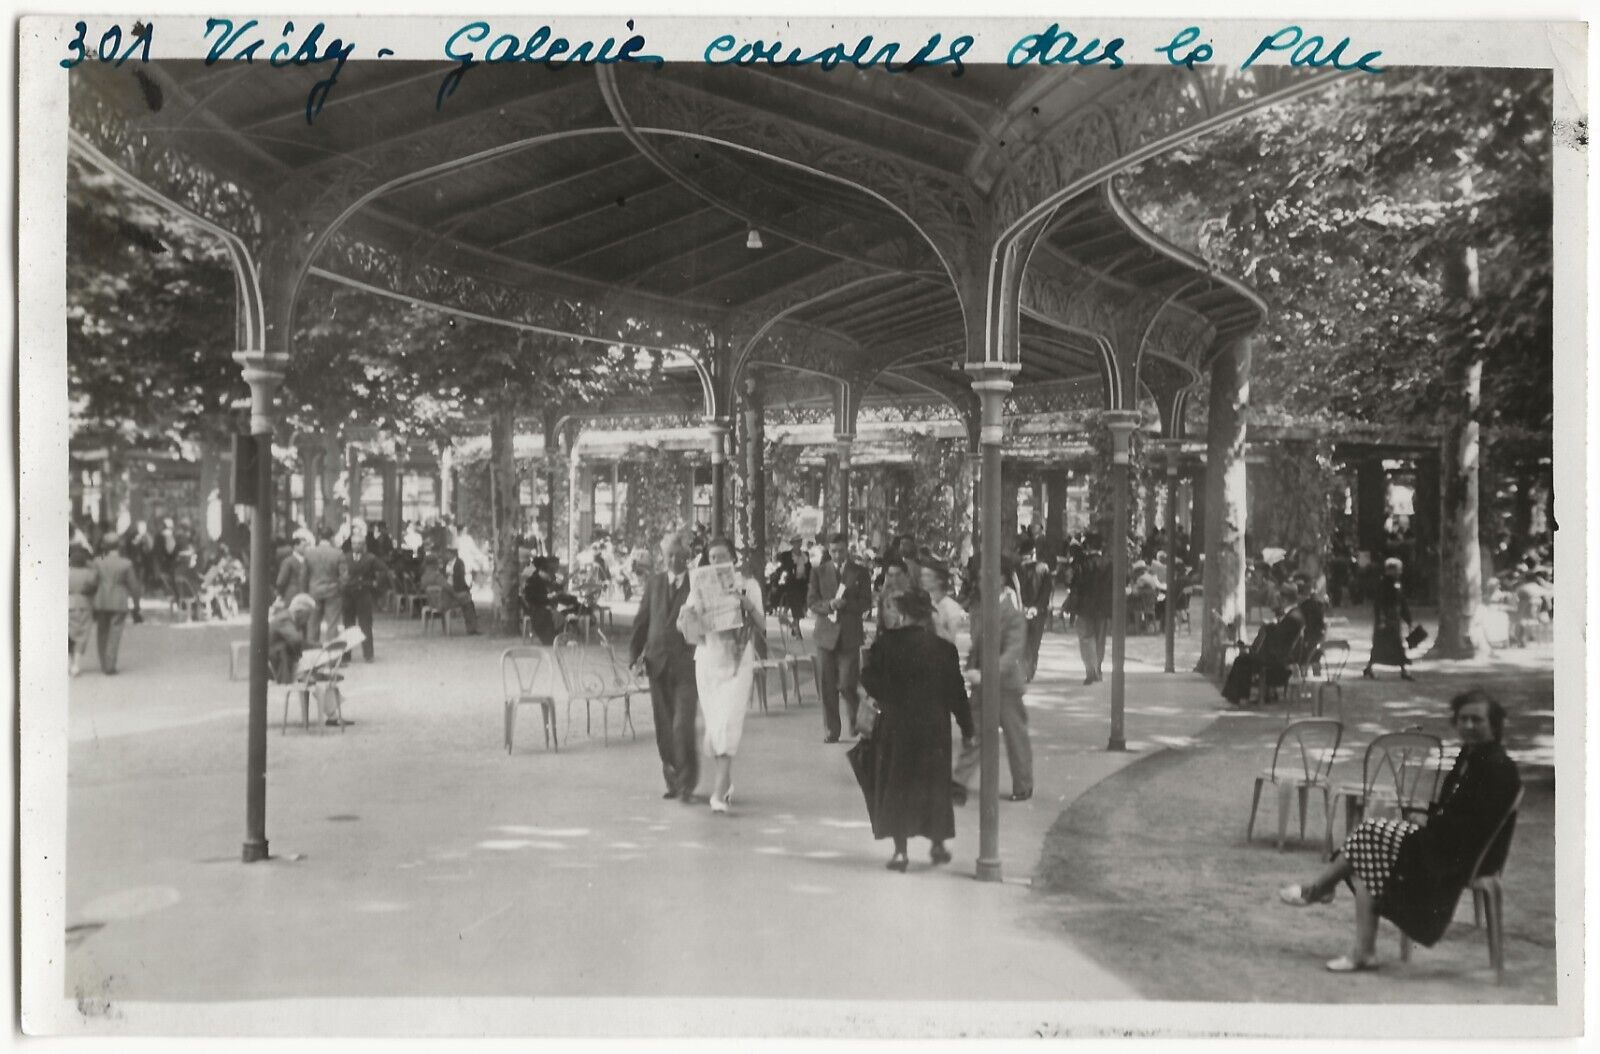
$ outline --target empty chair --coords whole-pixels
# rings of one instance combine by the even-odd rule
[[[1315,789],[1321,793],[1327,820],[1325,842],[1331,852],[1332,808],[1330,773],[1342,736],[1343,726],[1338,720],[1312,719],[1294,722],[1282,731],[1275,746],[1271,766],[1255,778],[1249,822],[1247,826],[1247,843],[1251,838],[1263,787],[1269,783],[1278,789],[1278,850],[1283,849],[1287,827],[1289,797],[1292,791],[1298,795],[1301,840],[1305,835],[1309,793]]]
[[[1323,641],[1320,651],[1322,681],[1316,685],[1315,714],[1323,717],[1326,697],[1330,692],[1337,699],[1340,719],[1343,715],[1342,677],[1349,661],[1351,646],[1347,640],[1333,639]]]
[[[501,669],[504,700],[504,744],[508,755],[513,751],[515,721],[517,708],[524,705],[536,705],[540,707],[542,725],[547,748],[559,750],[555,713],[555,689],[560,686],[561,678],[553,657],[547,648],[521,646],[506,649],[502,654]]]
[[[631,695],[640,690],[630,682],[625,684],[619,680],[608,644],[602,635],[601,645],[597,647],[580,642],[575,632],[569,629],[558,635],[552,647],[567,694],[567,727],[569,739],[573,703],[582,702],[585,708],[586,734],[592,734],[592,707],[597,704],[602,707],[604,741],[609,744],[609,704],[620,699],[626,708],[626,727],[631,728]]]
[[[784,654],[794,685],[796,706],[803,706],[803,695],[799,670],[802,664],[810,667],[815,693],[821,698],[820,677],[815,654],[803,637],[799,624],[786,610],[779,608],[779,632],[776,639],[776,649]],[[769,651],[775,642],[769,638]]]
[[[1506,850],[1526,791],[1519,789],[1510,807],[1480,851],[1474,863],[1468,888],[1472,892],[1474,909],[1474,926],[1482,924],[1485,929],[1491,965],[1496,971],[1496,985],[1503,984],[1505,955],[1504,940],[1502,875],[1506,855],[1501,855],[1498,868],[1487,874],[1483,868],[1491,851],[1500,841],[1504,833]],[[1412,946],[1411,938],[1402,931],[1400,951],[1402,960],[1409,960]]]
[[[775,670],[779,673],[780,688],[786,710],[788,706],[788,682],[793,666],[781,636],[781,626],[779,634],[767,636],[766,656],[755,658],[752,685],[752,700],[759,698],[762,711],[768,711],[768,674]]]
[[[1443,742],[1436,736],[1415,731],[1382,734],[1369,743],[1363,758],[1363,776],[1360,784],[1342,783],[1336,793],[1344,804],[1346,834],[1352,833],[1373,805],[1393,809],[1402,820],[1425,813],[1435,797],[1444,774]],[[1329,840],[1331,845],[1332,815],[1329,819]]]

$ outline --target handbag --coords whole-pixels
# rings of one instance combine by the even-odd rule
[[[857,713],[856,727],[863,739],[870,738],[877,726],[880,715],[880,711],[875,702],[869,698],[865,698]]]
[[[1407,636],[1405,642],[1408,648],[1415,648],[1427,639],[1429,635],[1427,630],[1422,625],[1415,625]]]

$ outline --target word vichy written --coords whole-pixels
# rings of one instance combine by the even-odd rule
[[[895,74],[939,68],[958,78],[977,39],[970,33],[947,36],[934,32],[918,45],[869,35],[819,46],[791,44],[780,39],[742,39],[730,33],[719,34],[704,45],[700,60],[711,66],[878,69]],[[622,64],[661,66],[666,60],[648,51],[649,44],[629,19],[625,38],[569,39],[545,24],[523,33],[500,30],[489,21],[474,20],[452,31],[442,45],[443,56],[456,65],[442,78],[434,104],[440,110],[475,66],[514,63],[539,64],[554,69]],[[324,21],[301,27],[286,20],[272,39],[255,19],[208,18],[206,64],[260,62],[273,68],[310,67],[327,71],[307,93],[306,122],[314,124],[348,61],[357,54],[358,42],[333,35]],[[1379,73],[1380,50],[1362,51],[1347,37],[1332,40],[1290,24],[1260,38],[1238,66],[1244,70],[1269,57],[1284,58],[1291,67]],[[1122,68],[1130,48],[1124,37],[1082,38],[1057,23],[1013,41],[1005,57],[1009,68],[1068,66]],[[90,60],[120,66],[131,59],[150,62],[155,23],[139,22],[125,35],[120,25],[111,25],[96,37],[86,21],[78,21],[61,67],[70,69]],[[1216,51],[1199,26],[1186,26],[1153,51],[1171,65],[1191,69],[1212,62]],[[370,57],[381,60],[396,54],[388,47],[372,49]]]

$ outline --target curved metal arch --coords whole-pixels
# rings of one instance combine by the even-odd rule
[[[620,122],[625,121],[631,133],[663,135],[715,144],[747,155],[764,159],[862,193],[883,205],[905,222],[932,250],[952,288],[956,290],[965,326],[967,307],[961,301],[957,273],[935,239],[905,211],[879,192],[852,180],[779,155],[702,133],[668,129],[638,127],[629,120],[611,67],[599,66],[596,71],[608,104]],[[722,203],[715,203],[736,215],[740,214]],[[870,261],[862,261],[868,265],[885,267]]]
[[[1324,73],[1267,94],[1246,104],[1195,123],[1190,127],[1155,140],[1070,182],[1031,207],[996,236],[988,254],[984,361],[994,361],[994,349],[1004,346],[1009,323],[1014,324],[1014,314],[1000,294],[1016,285],[1018,243],[1041,219],[1049,216],[1056,206],[1092,186],[1193,139],[1234,122],[1254,112],[1324,88],[1350,75],[1346,73]]]
[[[1113,349],[1108,339],[1102,335],[1065,322],[1031,307],[1019,304],[1019,312],[1061,331],[1075,334],[1086,339],[1092,343],[1099,357],[1102,392],[1105,397],[1107,409],[1122,409],[1123,377]]]
[[[265,314],[258,270],[249,250],[240,237],[157,191],[112,161],[77,130],[68,128],[68,151],[101,171],[127,189],[216,237],[223,245],[234,273],[237,301],[243,332],[235,335],[242,337],[244,349],[254,350],[260,347],[257,337],[265,334]]]
[[[579,342],[632,347],[647,351],[682,355],[691,362],[699,380],[708,415],[712,412],[713,400],[712,379],[699,357],[683,349],[607,338],[486,315],[376,286],[318,267],[310,267],[306,274],[372,294],[410,304],[419,304],[442,313],[504,328],[573,340]]]
[[[792,313],[815,305],[843,293],[867,284],[902,277],[894,272],[858,278],[805,300],[788,306],[769,317],[747,341],[737,354],[730,372],[731,384],[737,386],[758,342],[764,338],[776,324]]]

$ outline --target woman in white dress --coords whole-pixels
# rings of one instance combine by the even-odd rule
[[[696,680],[705,728],[705,749],[714,759],[714,777],[709,799],[713,812],[726,813],[732,790],[731,766],[738,749],[753,683],[757,635],[765,633],[765,614],[758,582],[746,576],[740,576],[739,606],[744,622],[737,630],[706,631],[704,621],[710,604],[693,588],[679,615],[679,628],[689,640],[696,640]],[[723,537],[712,540],[708,552],[710,564],[732,566],[736,562],[733,544]]]

